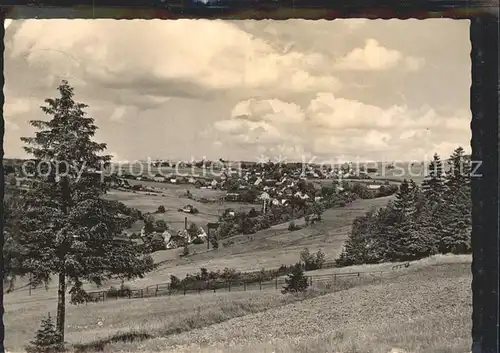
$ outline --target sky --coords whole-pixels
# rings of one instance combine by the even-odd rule
[[[57,86],[64,78],[75,88],[75,99],[88,105],[87,111],[99,128],[95,140],[107,143],[109,152],[117,160],[174,159],[199,160],[203,158],[256,161],[263,157],[284,160],[349,161],[354,160],[401,161],[429,159],[435,152],[446,158],[459,144],[470,152],[470,55],[469,22],[445,19],[423,20],[374,20],[354,19],[327,21],[289,20],[285,21],[157,20],[15,20],[6,22],[5,49],[5,97],[4,114],[6,125],[4,148],[6,157],[26,158],[20,137],[33,135],[35,131],[29,124],[29,120],[49,118],[39,109],[45,98],[57,97]]]

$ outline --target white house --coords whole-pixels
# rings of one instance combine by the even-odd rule
[[[162,236],[164,240],[167,246],[170,241],[172,237],[172,236],[166,229],[162,234]]]
[[[172,178],[171,180],[170,178],[170,183],[174,183],[173,184],[177,183],[177,179],[176,178]]]
[[[368,187],[368,189],[376,190],[380,188],[382,186],[379,184],[370,184],[366,187]]]
[[[159,176],[155,177],[152,179],[156,182],[163,182],[165,181],[165,177],[162,176],[158,177]]]
[[[259,197],[260,200],[268,200],[270,199],[270,195],[266,192],[263,192]]]
[[[200,238],[207,238],[207,234],[203,228],[201,227],[199,227],[199,231],[198,236]]]
[[[192,177],[191,176],[188,180],[188,183],[193,184],[197,183],[196,182],[196,180]]]

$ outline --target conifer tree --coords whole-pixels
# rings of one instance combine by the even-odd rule
[[[386,243],[387,248],[386,255],[386,259],[390,261],[403,261],[421,258],[429,255],[435,253],[435,242],[432,238],[432,235],[426,232],[421,226],[418,207],[419,189],[417,185],[412,181],[403,180],[399,190],[396,194],[396,199],[394,203],[394,209],[396,220],[393,225],[388,227],[388,239]],[[424,207],[421,204],[420,208]]]
[[[51,317],[49,312],[47,318],[43,319],[40,327],[36,334],[35,339],[29,343],[32,345],[27,347],[27,351],[30,353],[45,353],[63,351],[64,349],[64,345],[59,336],[59,334],[55,328]]]
[[[413,220],[415,216],[417,211],[416,204],[416,195],[413,183],[408,181],[409,180],[404,179],[399,188],[399,190],[396,194],[396,199],[394,202],[394,210],[400,222],[401,221],[406,221]]]
[[[469,161],[466,157],[462,147],[458,147],[451,155],[449,160],[451,168],[448,174],[447,174],[443,197],[444,207],[436,212],[436,224],[439,224],[439,250],[442,253],[457,252],[470,252],[470,235],[472,223],[471,214],[472,202],[471,204],[470,173],[470,165]]]
[[[73,101],[74,91],[66,80],[58,88],[60,97],[45,100],[46,105],[41,107],[42,111],[50,116],[50,120],[36,120],[29,122],[38,130],[33,137],[25,137],[21,140],[26,143],[25,150],[35,157],[34,174],[39,186],[22,196],[23,211],[18,220],[20,233],[18,243],[23,250],[21,265],[24,270],[32,274],[34,285],[49,283],[54,274],[58,280],[58,298],[56,328],[60,341],[64,342],[65,312],[65,298],[68,285],[75,285],[75,290],[81,293],[83,280],[100,285],[107,279],[116,278],[129,279],[140,277],[155,267],[150,256],[143,256],[139,248],[131,241],[122,237],[123,230],[129,223],[120,203],[105,200],[101,197],[108,189],[107,181],[99,172],[109,161],[111,157],[99,154],[107,148],[105,144],[94,142],[93,138],[97,128],[93,118],[88,117],[84,110],[87,105]]]
[[[450,170],[447,174],[446,183],[446,187],[452,192],[459,190],[465,187],[470,187],[470,179],[471,167],[469,158],[465,157],[465,152],[463,148],[459,146],[459,147],[455,149],[449,159],[450,166]]]
[[[442,163],[439,155],[435,153],[432,160],[429,164],[428,169],[428,173],[425,178],[422,184],[422,190],[424,194],[427,201],[433,207],[438,205],[442,203],[443,199],[445,176]]]
[[[290,273],[286,279],[285,277],[285,285],[282,290],[282,294],[288,293],[304,292],[308,288],[308,284],[307,277],[305,277],[303,267],[301,263],[296,263],[292,268]]]

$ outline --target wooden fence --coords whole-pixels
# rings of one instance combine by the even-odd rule
[[[123,299],[145,298],[162,296],[200,294],[203,292],[211,292],[215,293],[222,292],[249,291],[259,291],[268,289],[281,290],[285,284],[285,277],[278,277],[272,280],[247,282],[242,280],[224,281],[220,280],[210,281],[193,281],[188,284],[182,283],[176,288],[171,288],[170,283],[161,283],[140,289],[126,289],[118,295],[109,291],[103,291],[89,292],[89,301],[94,302]],[[309,285],[321,283],[329,283],[333,285],[337,284],[337,279],[354,278],[381,275],[385,273],[391,273],[403,268],[409,267],[410,263],[393,266],[391,270],[364,272],[353,272],[337,273],[307,276]]]

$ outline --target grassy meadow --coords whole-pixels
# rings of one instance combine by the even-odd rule
[[[79,306],[67,305],[66,338],[73,352],[112,352],[233,353],[323,353],[327,352],[352,353],[387,353],[396,348],[408,353],[439,353],[466,352],[470,349],[471,281],[470,256],[450,256],[434,256],[415,262],[408,268],[380,275],[346,279],[346,283],[318,283],[301,295],[283,295],[272,289],[255,292],[207,293],[143,299],[117,300]],[[48,312],[55,314],[56,300],[18,302],[15,297],[5,296],[6,349],[18,353],[32,337],[42,317]],[[387,269],[391,264],[357,266],[356,271],[379,271],[383,265]]]

